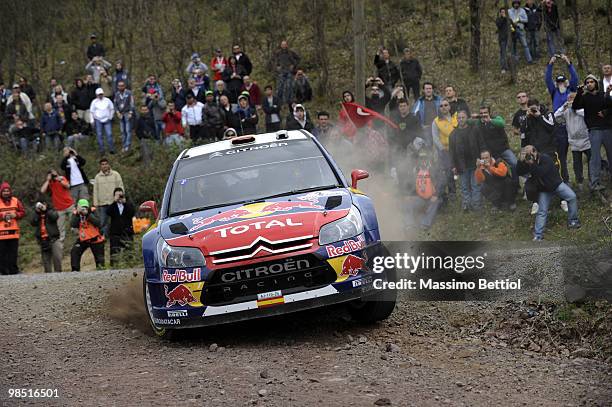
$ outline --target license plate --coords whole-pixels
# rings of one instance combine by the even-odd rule
[[[281,290],[276,290],[278,291],[272,291],[270,292],[257,294],[257,298],[259,301],[273,298],[282,297],[282,293]]]

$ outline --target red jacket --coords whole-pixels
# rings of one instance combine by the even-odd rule
[[[261,106],[262,102],[262,96],[261,91],[259,87],[256,83],[252,83],[250,89],[246,89],[246,85],[243,85],[241,91],[248,91],[249,93],[249,101],[252,106]]]
[[[176,111],[172,114],[168,112],[165,112],[162,117],[162,121],[166,124],[164,130],[165,135],[177,134],[184,135],[184,130],[182,126],[181,119],[181,112]]]
[[[217,58],[216,56],[212,58],[212,59],[209,66],[213,73],[214,73],[213,78],[214,81],[222,80],[222,73],[227,65],[228,65],[228,61],[225,57],[221,57],[220,62],[217,62]],[[219,63],[223,65],[219,67],[218,69],[216,65]]]

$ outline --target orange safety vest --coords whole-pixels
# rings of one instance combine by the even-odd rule
[[[3,201],[5,200],[0,199],[0,240],[17,239],[20,237],[19,232],[20,230],[18,222],[16,218],[14,218],[9,221],[8,222],[4,220],[4,214],[9,213],[15,215],[18,209],[18,200],[16,197],[12,197],[8,205]]]
[[[87,220],[80,220],[79,225],[79,241],[84,242],[95,244],[104,242],[104,236],[100,233],[99,229],[86,219]],[[91,207],[91,212],[95,211],[95,208]],[[76,211],[75,209],[74,213],[79,216]]]
[[[416,191],[419,196],[424,199],[429,200],[435,193],[435,188],[431,179],[430,172],[428,168],[420,168],[417,174],[416,183]]]

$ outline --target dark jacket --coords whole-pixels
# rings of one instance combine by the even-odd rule
[[[584,112],[585,122],[589,130],[594,129],[612,129],[612,99],[609,97],[601,90],[596,93],[586,92],[580,87],[572,104],[572,109],[577,110],[583,108]],[[604,116],[602,119],[598,114],[601,110]]]
[[[524,145],[534,145],[539,152],[548,154],[552,156],[556,151],[556,142],[553,134],[554,130],[554,120],[551,112],[538,117],[527,115],[521,126],[521,133],[525,135],[524,141]]]
[[[97,43],[90,44],[87,49],[87,56],[90,61],[94,56],[105,56],[105,51],[104,46],[100,43],[95,42]]]
[[[274,67],[278,72],[285,73],[290,72],[294,74],[300,61],[299,55],[293,51],[289,49],[279,49],[276,53],[274,57]]]
[[[69,119],[64,124],[63,128],[63,132],[68,136],[76,134],[79,134],[88,135],[91,129],[91,126],[80,119],[75,120]]]
[[[221,92],[217,91],[219,90],[214,90],[213,93],[213,97],[216,104],[220,106],[220,97],[223,96],[227,96],[229,100],[230,96],[229,93],[225,89]],[[206,103],[204,99],[204,104]]]
[[[135,208],[131,202],[127,201],[124,205],[123,213],[120,215],[118,206],[116,202],[113,203],[106,208],[106,215],[110,218],[109,235],[112,236],[116,236],[126,238],[130,238],[134,235],[132,219],[135,215]]]
[[[560,17],[558,11],[557,5],[553,3],[550,10],[545,5],[541,6],[542,10],[543,19],[545,26],[546,31],[556,31],[561,29],[560,24]]]
[[[378,88],[383,92],[383,96],[369,96],[371,97],[366,96],[366,107],[384,115],[384,111],[386,106],[390,100],[390,94],[385,85]]]
[[[531,174],[534,179],[537,183],[540,191],[550,192],[554,192],[562,182],[558,169],[555,165],[553,160],[548,154],[540,154],[536,163],[531,165],[526,163],[525,161],[519,161],[517,165],[517,171],[518,175],[522,175]]]
[[[56,133],[62,130],[63,123],[57,111],[53,110],[49,113],[44,111],[41,118],[41,129],[42,133],[49,134]]]
[[[314,125],[310,119],[309,115],[306,114],[305,119],[305,123],[304,127],[294,118],[293,114],[291,114],[287,117],[286,124],[286,130],[304,130],[311,131],[314,129]]]
[[[49,241],[54,241],[59,239],[60,235],[59,230],[57,224],[58,215],[56,211],[51,208],[48,208],[44,217],[45,221],[45,226],[47,230],[48,238]],[[42,214],[35,210],[31,219],[31,224],[35,229],[35,236],[40,243],[41,239],[40,223],[43,218]]]
[[[203,109],[203,114],[204,118],[205,126],[209,128],[223,128],[225,121],[224,113],[220,107],[213,102],[211,103],[206,103]]]
[[[88,178],[84,170],[84,168],[86,161],[82,156],[76,155],[75,157],[77,165],[82,175],[85,185],[89,184]],[[70,167],[68,163],[69,157],[64,157],[60,163],[60,167],[64,172],[66,177],[70,182]]]
[[[524,28],[528,31],[539,31],[541,27],[542,23],[541,15],[541,11],[534,2],[533,7],[523,6],[528,18],[528,21]]]
[[[294,101],[299,104],[306,102],[312,101],[312,89],[309,82],[307,78],[303,78],[302,80],[298,80],[294,81]]]
[[[234,71],[230,65],[228,64],[222,74],[222,78],[226,85],[226,88],[229,95],[229,99],[231,103],[237,103],[237,99],[240,94],[243,85],[243,81],[242,77],[246,75],[246,71],[245,71],[243,66],[239,65],[236,65],[236,72],[239,77],[231,78]]]
[[[271,116],[274,112],[278,115],[281,120],[281,108],[279,99],[275,96],[272,97],[273,101],[271,106],[268,101],[268,97],[264,95],[262,99],[262,107],[265,114],[265,123],[267,124],[271,123]]]
[[[186,100],[185,96],[184,89],[180,89],[182,90],[177,92],[175,88],[173,87],[172,86],[171,95],[171,99],[172,101],[175,105],[176,110],[180,112],[182,108],[186,105]]]
[[[229,128],[234,128],[238,134],[240,132],[241,124],[241,120],[236,112],[232,111],[231,107],[228,109],[221,107],[222,112],[224,116],[224,127]]]
[[[246,109],[238,108],[235,113],[240,123],[235,129],[239,135],[257,134],[257,130],[256,127],[258,122],[258,118],[256,110],[252,106],[248,106]]]
[[[90,96],[90,92],[87,86],[84,85],[80,87],[75,87],[72,91],[70,95],[70,101],[73,106],[78,110],[88,110],[90,106],[91,102]]]
[[[392,112],[391,116],[391,120],[398,125],[399,128],[391,133],[389,139],[389,144],[392,149],[396,148],[403,152],[412,144],[415,138],[421,134],[421,127],[418,118],[413,114],[409,112],[407,116],[403,117],[398,110]]]
[[[466,111],[468,118],[471,114],[468,103],[463,99],[459,98],[455,101],[451,101],[449,102],[450,106],[450,112],[453,116],[456,112],[461,111]]]
[[[510,148],[507,135],[505,131],[504,127],[496,126],[491,123],[485,124],[479,121],[475,128],[476,131],[486,147],[494,158],[499,158],[502,152]]]
[[[243,52],[239,59],[237,57],[237,64],[242,66],[247,75],[250,75],[252,71],[252,64],[248,56],[244,53]]]
[[[509,22],[508,18],[499,16],[496,20],[498,39],[499,42],[506,41],[508,40],[509,34]]]
[[[451,159],[452,167],[456,169],[459,174],[466,172],[466,170],[472,170],[476,168],[476,161],[480,156],[480,152],[485,149],[485,144],[481,137],[480,133],[472,126],[468,126],[465,128],[455,128],[451,133],[449,137],[449,152]]]
[[[399,79],[399,71],[397,67],[394,62],[390,60],[386,63],[382,57],[377,53],[374,58],[374,64],[377,69],[377,76],[382,79],[386,87],[393,88],[395,84]]]
[[[411,60],[401,59],[400,64],[401,77],[405,84],[414,83],[418,83],[422,76],[422,68],[418,60],[414,58],[409,59]]]
[[[156,133],[155,126],[155,121],[153,116],[151,112],[144,116],[139,114],[136,120],[135,132],[137,137],[140,139],[154,139]]]

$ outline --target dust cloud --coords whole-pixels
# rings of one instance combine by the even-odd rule
[[[148,317],[145,312],[141,273],[133,273],[137,276],[132,276],[129,281],[118,286],[108,297],[108,301],[111,318],[139,330],[144,333],[149,334],[150,330],[148,321]]]

